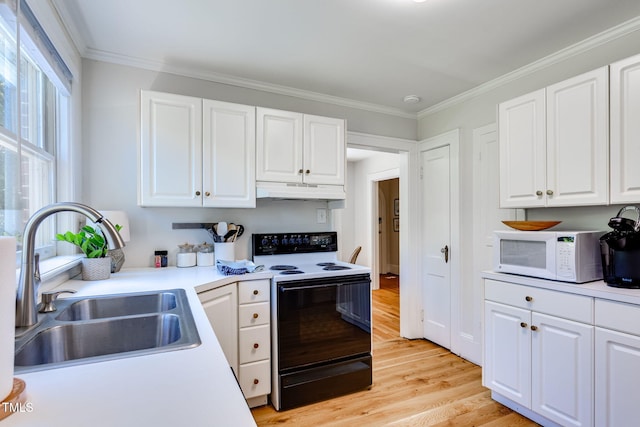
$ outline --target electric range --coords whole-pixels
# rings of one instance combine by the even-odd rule
[[[271,288],[272,346],[272,383],[271,402],[277,410],[289,409],[368,388],[372,386],[372,357],[370,268],[358,265],[342,262],[337,259],[337,232],[303,232],[299,233],[268,233],[254,234],[252,238],[254,263],[274,272]]]

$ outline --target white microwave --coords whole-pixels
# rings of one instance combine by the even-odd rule
[[[505,231],[495,231],[494,252],[494,271],[567,282],[580,283],[599,280],[603,278],[599,239],[605,232],[599,231]]]

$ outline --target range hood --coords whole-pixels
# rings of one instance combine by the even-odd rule
[[[256,197],[259,198],[311,200],[344,201],[346,197],[344,186],[336,185],[318,185],[289,183],[263,182],[256,182]]]

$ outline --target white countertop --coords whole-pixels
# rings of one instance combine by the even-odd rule
[[[238,281],[270,278],[273,274],[266,272],[235,276],[223,276],[212,267],[124,269],[112,275],[109,280],[90,282],[72,279],[56,287],[58,289],[73,289],[78,292],[70,297],[180,288],[186,289],[191,309],[202,344],[194,348],[67,367],[14,375],[26,382],[26,405],[23,412],[17,412],[0,422],[0,427],[29,426],[99,427],[156,426],[256,426],[253,417],[198,299],[196,293]]]
[[[613,287],[609,286],[603,280],[579,284],[556,281],[503,273],[498,273],[490,271],[485,271],[481,273],[483,278],[512,283],[577,294],[633,304],[640,305],[640,289],[630,289]]]

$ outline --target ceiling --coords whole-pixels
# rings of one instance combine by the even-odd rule
[[[411,117],[432,106],[640,15],[640,0],[429,0],[419,3],[409,0],[156,0],[52,0],[83,57],[179,73],[225,83]],[[402,102],[405,95],[417,95],[421,101],[412,105]]]

